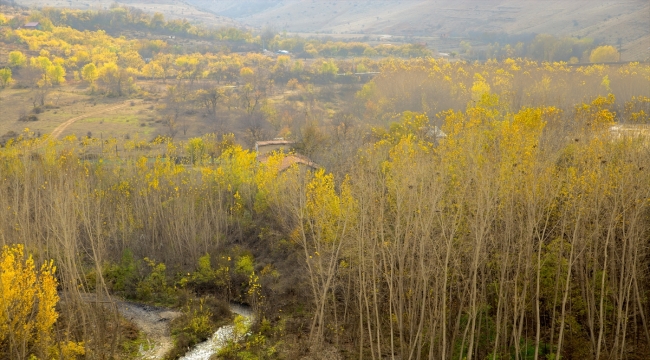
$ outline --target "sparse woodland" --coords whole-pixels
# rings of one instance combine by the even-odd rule
[[[187,321],[175,335],[176,347],[170,358],[178,357],[186,347],[205,339],[227,315],[217,313],[227,300],[251,305],[258,319],[244,342],[230,344],[214,357],[226,359],[647,359],[650,355],[650,137],[650,65],[641,63],[583,66],[515,59],[482,63],[452,62],[428,58],[330,59],[307,63],[283,55],[274,59],[258,54],[201,53],[175,54],[164,41],[131,40],[55,26],[50,31],[10,30],[3,41],[28,44],[31,55],[15,52],[6,60],[18,83],[32,76],[33,96],[64,81],[86,81],[90,91],[118,97],[143,96],[138,83],[143,77],[167,84],[162,112],[171,126],[192,109],[217,118],[236,106],[240,116],[224,122],[219,131],[179,141],[169,134],[151,139],[104,139],[71,135],[59,140],[27,130],[7,140],[0,150],[0,309],[0,358],[133,358],[139,339],[109,305],[111,295],[153,304],[182,308]],[[250,142],[277,135],[295,137],[297,150],[323,167],[313,171],[295,166],[280,172],[284,153],[273,154],[266,163],[259,163]],[[267,98],[301,86],[301,107],[280,106]],[[335,93],[349,91],[336,109],[320,109],[328,92]],[[379,71],[369,82],[353,76],[350,84],[336,74]],[[157,48],[147,64],[137,51]],[[30,291],[18,292],[11,285],[21,283]],[[219,86],[237,82],[235,90]],[[65,21],[50,14],[53,23]]]

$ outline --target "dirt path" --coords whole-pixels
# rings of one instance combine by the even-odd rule
[[[153,342],[153,347],[147,351],[141,351],[141,359],[160,359],[172,348],[173,344],[169,329],[170,321],[179,316],[180,312],[162,308],[116,300],[117,309],[123,317],[132,322],[142,331],[146,334],[147,338]]]
[[[106,112],[111,111],[127,106],[130,101],[123,104],[104,109],[89,113],[84,114],[70,119],[66,121],[58,126],[52,131],[51,136],[54,139],[58,138],[58,137],[68,126],[72,124],[76,121],[90,116],[101,114]]]

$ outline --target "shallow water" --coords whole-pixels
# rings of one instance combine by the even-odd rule
[[[207,360],[220,349],[227,344],[227,342],[235,339],[234,325],[225,325],[227,326],[220,327],[213,335],[210,339],[198,344],[186,354],[179,359],[183,360]],[[249,322],[252,320],[252,312],[250,308],[235,304],[231,304],[230,307],[232,312],[247,318]]]

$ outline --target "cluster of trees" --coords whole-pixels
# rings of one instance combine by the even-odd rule
[[[275,50],[287,50],[293,52],[299,57],[311,58],[316,57],[375,57],[379,56],[383,57],[390,56],[410,58],[433,56],[433,52],[424,45],[416,44],[389,44],[373,46],[363,42],[322,41],[317,39],[307,39],[300,37],[289,37],[278,34],[268,41],[268,48]]]
[[[53,8],[46,8],[39,12],[34,10],[29,17],[14,17],[9,22],[12,28],[17,29],[27,21],[40,21],[43,30],[52,31],[57,27],[68,27],[81,31],[95,31],[100,29],[117,36],[127,30],[147,32],[155,35],[173,35],[185,38],[214,41],[221,45],[221,49],[244,49],[246,44],[255,44],[254,50],[261,50],[261,46],[273,50],[288,50],[302,58],[325,57],[350,57],[359,56],[374,57],[378,56],[417,57],[431,56],[432,52],[424,46],[416,44],[384,45],[373,47],[366,43],[358,42],[325,41],[313,38],[308,39],[297,36],[288,37],[268,29],[260,34],[232,27],[214,29],[193,25],[186,20],[165,20],[163,14],[157,13],[151,16],[138,9],[114,6],[111,10],[90,11]],[[179,50],[174,47],[168,50]]]
[[[315,343],[354,344],[356,356],[431,358],[586,358],[642,356],[648,340],[647,307],[641,288],[647,288],[647,190],[641,185],[646,179],[646,138],[612,140],[606,128],[612,124],[611,101],[600,97],[576,111],[570,128],[566,129],[555,108],[525,108],[515,113],[503,112],[498,97],[481,93],[476,105],[463,112],[444,112],[446,138],[437,146],[427,137],[428,119],[423,115],[405,114],[402,122],[376,135],[378,140],[360,153],[357,168],[337,182],[318,173],[304,181],[286,187],[277,206],[294,215],[287,229],[298,229],[293,237],[303,248],[314,300],[310,337]]]
[[[29,51],[24,52],[17,50],[10,52],[6,61],[7,67],[1,71],[0,88],[15,80],[21,86],[33,88],[33,106],[43,105],[51,88],[66,81],[85,81],[92,90],[111,96],[129,95],[139,91],[137,80],[168,82],[175,88],[187,88],[182,92],[169,92],[170,97],[183,93],[183,101],[188,107],[205,105],[210,111],[208,115],[215,116],[217,103],[222,107],[237,108],[242,105],[250,115],[257,110],[267,96],[272,93],[274,83],[282,86],[293,79],[296,85],[302,82],[328,83],[334,81],[340,69],[348,73],[378,68],[377,63],[369,60],[340,61],[326,60],[307,63],[301,60],[293,60],[288,56],[269,57],[254,53],[245,55],[200,53],[182,54],[166,53],[167,43],[160,40],[138,41],[112,37],[101,31],[80,31],[67,28],[56,27],[50,32],[18,30],[6,34],[8,40],[29,45]],[[218,94],[235,92],[244,101],[252,101],[247,105],[238,104],[236,100],[227,101]],[[241,85],[233,91],[225,91],[224,86]],[[211,101],[206,97],[208,93],[219,96]],[[142,54],[151,54],[152,58],[144,58]],[[356,80],[348,77],[345,81]]]
[[[209,259],[200,263],[197,276],[185,277],[205,254],[224,250],[224,245],[241,243],[250,236],[251,223],[250,212],[257,182],[270,182],[276,170],[259,171],[254,154],[234,144],[231,137],[220,139],[211,136],[195,139],[182,147],[163,138],[151,143],[134,140],[126,144],[121,159],[114,153],[115,138],[103,144],[97,139],[76,140],[73,136],[60,142],[35,137],[27,130],[19,140],[8,142],[0,152],[2,179],[2,212],[0,245],[21,244],[37,259],[54,259],[62,303],[60,317],[55,326],[59,336],[54,343],[61,345],[69,341],[82,343],[84,354],[91,357],[115,354],[119,327],[115,327],[113,309],[87,301],[83,294],[93,291],[99,304],[110,301],[107,297],[109,289],[141,300],[164,299],[166,304],[173,303],[179,290],[189,283],[212,290],[228,299],[247,292],[247,281],[253,270],[252,256],[233,256],[233,263],[214,255],[218,271],[220,263],[234,270],[221,288],[214,280],[224,281],[224,276],[214,277]],[[4,265],[0,270],[1,306],[12,307],[14,292],[31,287],[18,288],[10,281],[13,273]],[[0,352],[5,354],[17,347],[21,351],[19,359],[31,354],[39,355],[40,348],[24,347],[4,341],[12,329],[0,328]],[[171,161],[185,151],[192,152],[204,171],[198,172]],[[133,149],[164,147],[166,157],[151,159],[138,155],[131,157]],[[80,150],[105,149],[98,161],[82,161]],[[30,319],[3,313],[0,320],[19,324]],[[29,148],[34,156],[30,161],[19,153]],[[135,266],[146,258],[150,266]],[[270,273],[258,276],[266,280],[274,278]],[[252,301],[244,297],[241,301]]]
[[[626,103],[639,101],[635,96],[649,96],[648,83],[650,76],[648,65],[633,63],[618,67],[598,65],[575,67],[562,63],[538,63],[533,61],[507,59],[501,62],[489,61],[483,64],[471,64],[460,62],[441,62],[421,59],[412,61],[398,61],[386,62],[380,73],[359,92],[358,97],[364,101],[366,122],[381,119],[383,124],[397,119],[404,110],[424,112],[432,119],[438,112],[448,109],[463,110],[468,102],[477,100],[473,94],[478,83],[501,97],[501,102],[516,110],[523,106],[534,107],[553,105],[564,111],[572,111],[574,106],[597,96],[605,96],[610,93],[615,94],[618,122],[638,122],[623,111]]]
[[[468,59],[484,60],[491,59],[503,60],[507,58],[527,58],[539,61],[576,63],[581,62],[585,63],[590,62],[594,63],[601,62],[615,62],[620,60],[618,52],[615,48],[609,45],[597,46],[594,39],[586,38],[558,37],[548,34],[540,34],[528,39],[521,39],[505,37],[501,42],[497,40],[503,37],[495,36],[483,36],[479,38],[483,41],[487,41],[488,45],[484,48],[473,48],[468,41],[462,41],[460,45],[461,51]]]
[[[38,259],[53,259],[66,305],[61,313],[69,342],[84,342],[86,355],[104,352],[113,339],[105,324],[105,315],[82,300],[85,292],[128,291],[121,282],[124,253],[151,264],[141,272],[130,270],[135,297],[174,299],[182,284],[197,282],[197,288],[254,305],[260,321],[245,349],[292,359],[307,351],[345,352],[349,357],[452,358],[641,358],[649,354],[650,280],[647,273],[650,223],[647,135],[614,137],[609,129],[621,116],[615,98],[627,96],[616,87],[616,79],[648,78],[648,67],[636,64],[614,69],[598,65],[573,71],[559,65],[510,62],[480,65],[392,62],[357,96],[369,110],[388,102],[396,115],[370,130],[353,122],[317,123],[314,132],[329,135],[318,152],[336,154],[324,170],[306,171],[296,166],[280,172],[284,154],[273,155],[266,163],[257,163],[256,154],[235,144],[233,137],[208,135],[181,143],[160,137],[151,142],[135,139],[124,143],[119,158],[114,150],[117,141],[70,137],[58,142],[28,133],[0,148],[0,244],[22,243]],[[556,108],[555,97],[513,102],[506,79],[519,72],[535,74],[545,90],[561,77],[581,84],[595,79],[618,94],[594,94],[589,100],[570,97]],[[429,116],[418,107],[429,102],[421,93],[405,91],[402,100],[391,104],[381,82],[430,77],[458,85],[456,91],[467,91],[464,109],[440,108]],[[643,87],[627,89],[641,92],[628,100],[623,113],[645,114],[650,103]],[[203,91],[206,104],[223,95]],[[254,83],[255,70],[240,73]],[[187,167],[174,159],[189,159]]]
[[[127,30],[140,31],[145,31],[157,34],[172,35],[237,43],[249,43],[255,40],[252,32],[232,27],[214,29],[193,25],[185,19],[166,20],[161,13],[148,14],[141,10],[128,7],[122,7],[114,5],[110,10],[81,10],[58,8],[44,8],[39,11],[32,11],[28,17],[16,16],[7,21],[12,28],[16,29],[23,25],[25,21],[40,21],[43,30],[50,31],[56,26],[63,27],[70,27],[82,31],[93,31],[101,29],[112,34],[119,34]]]
[[[129,40],[108,35],[103,30],[93,31],[81,31],[66,27],[54,27],[52,31],[42,31],[21,29],[6,32],[4,40],[9,43],[24,44],[28,46],[30,53],[38,53],[42,56],[44,50],[52,60],[60,63],[71,75],[78,71],[77,78],[83,74],[82,67],[92,64],[98,69],[107,64],[116,65],[126,70],[133,76],[151,80],[184,79],[192,80],[205,79],[231,83],[240,80],[241,68],[260,68],[270,73],[274,81],[285,82],[294,77],[299,80],[303,77],[317,77],[322,74],[336,75],[341,67],[345,72],[368,71],[375,70],[379,67],[372,60],[356,60],[340,61],[335,65],[331,59],[306,63],[300,59],[292,60],[289,56],[283,55],[274,58],[254,53],[244,55],[217,53],[175,53],[165,40]],[[14,68],[22,66],[24,62],[16,62],[14,57],[19,55],[11,55],[7,62],[9,67]]]
[[[169,85],[164,104],[157,107],[159,119],[165,123],[165,135],[174,137],[182,131],[184,136],[194,119],[207,119],[209,131],[236,131],[250,146],[254,141],[276,136],[291,137],[302,141],[302,150],[308,155],[315,154],[319,163],[330,163],[329,153],[318,151],[318,147],[327,144],[327,135],[317,129],[328,128],[328,133],[338,138],[353,123],[386,124],[399,118],[404,110],[424,112],[432,119],[439,111],[447,109],[463,110],[468,101],[473,101],[472,88],[478,75],[483,79],[485,85],[511,107],[554,105],[567,112],[575,104],[597,95],[615,94],[619,121],[645,122],[649,112],[636,95],[650,97],[647,89],[648,67],[633,63],[622,67],[596,66],[573,67],[563,63],[539,63],[528,60],[489,61],[483,64],[434,60],[429,58],[401,59],[391,57],[378,59],[364,58],[316,60],[304,61],[283,54],[274,58],[257,54],[178,52],[164,40],[132,40],[108,35],[103,31],[83,31],[57,26],[50,31],[18,30],[5,32],[5,41],[26,45],[28,50],[10,52],[5,69],[0,70],[0,88],[13,81],[32,90],[32,102],[35,107],[44,105],[50,89],[65,81],[87,82],[91,92],[113,96],[144,95],[150,97],[147,84],[157,82]],[[368,79],[354,73],[380,73],[353,96],[359,85]],[[286,93],[280,101],[271,99],[280,93]],[[637,110],[625,112],[624,107]]]

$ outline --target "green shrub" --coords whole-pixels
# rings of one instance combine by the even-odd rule
[[[254,268],[254,261],[252,256],[250,255],[242,255],[237,259],[236,264],[236,271],[247,276],[251,274],[253,272]]]
[[[230,274],[231,268],[230,264],[231,258],[226,256],[221,256],[218,260],[216,269],[212,267],[212,263],[210,254],[206,254],[199,258],[196,271],[192,273],[187,273],[187,276],[182,276],[177,284],[182,288],[189,288],[199,294],[203,294],[208,293],[216,295],[222,295],[228,297],[229,293],[231,278]]]
[[[138,280],[137,271],[137,265],[132,252],[127,249],[123,252],[120,264],[109,264],[105,266],[104,273],[104,278],[109,288],[112,292],[120,294],[127,298],[135,298]]]
[[[175,303],[176,299],[175,293],[175,289],[169,286],[166,274],[166,267],[164,263],[156,263],[155,261],[145,257],[144,260],[150,269],[150,273],[142,280],[138,284],[136,290],[137,299],[143,301],[169,305]]]

